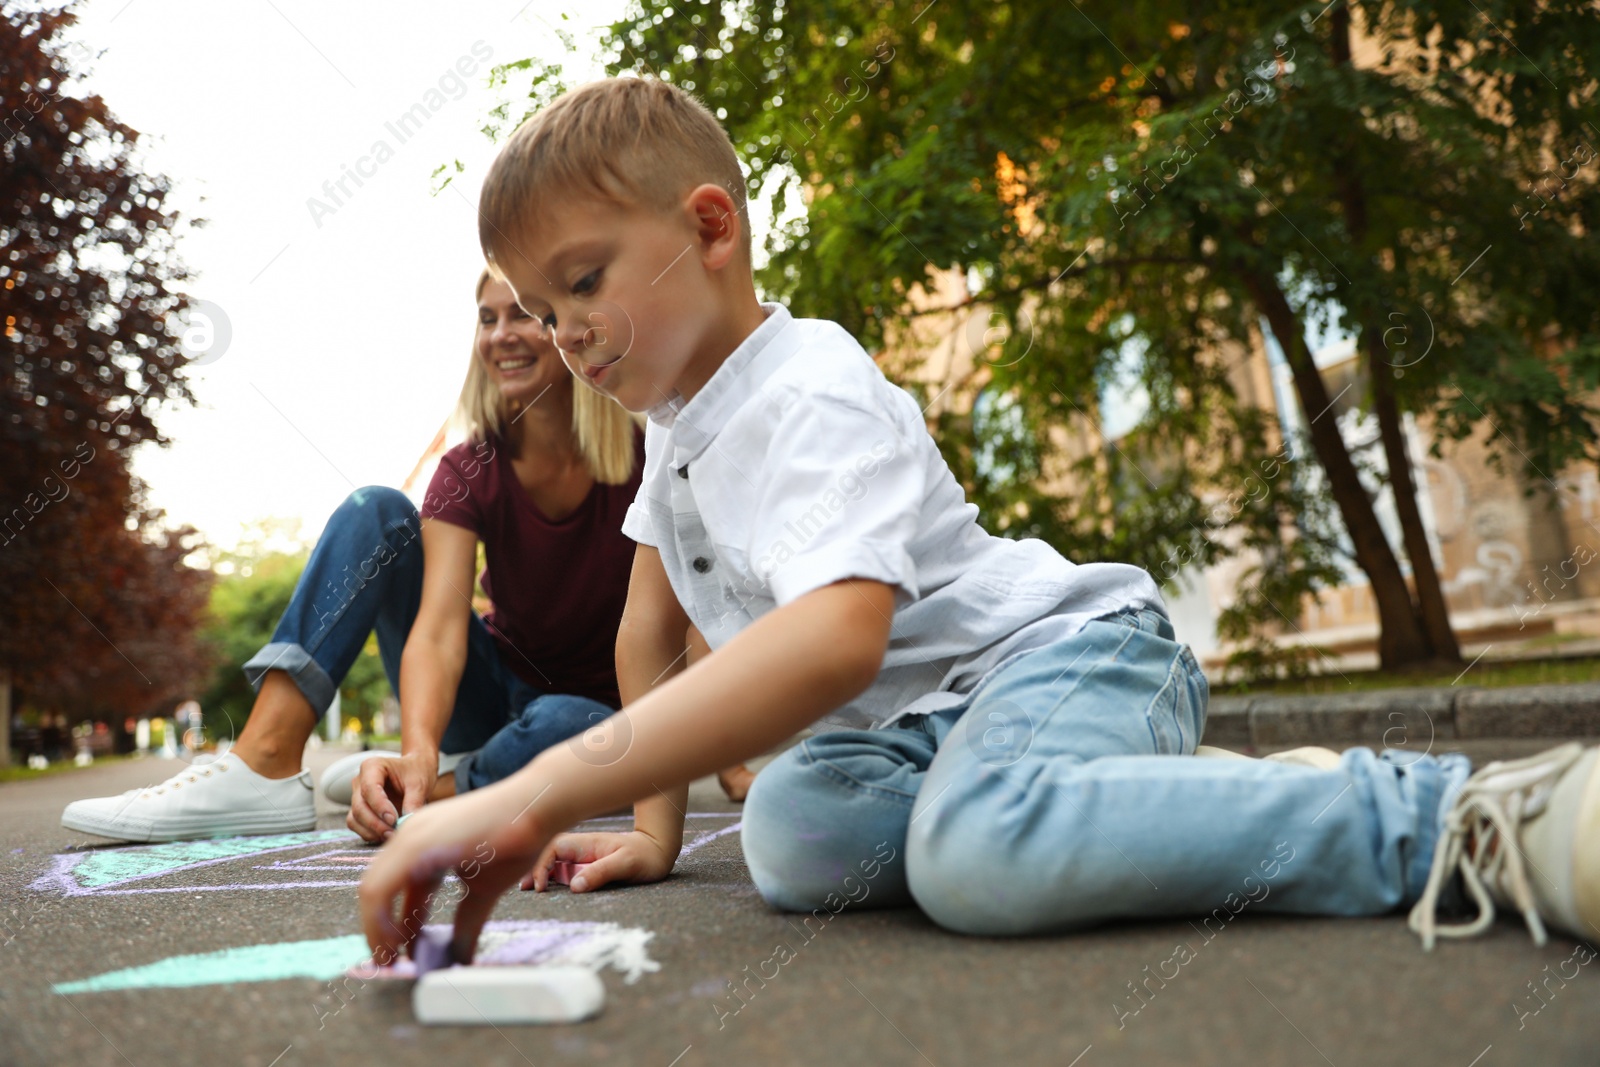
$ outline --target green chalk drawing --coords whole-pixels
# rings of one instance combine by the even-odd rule
[[[81,887],[92,888],[240,856],[299,845],[335,840],[354,840],[353,835],[346,829],[264,836],[188,841],[129,849],[109,849],[86,854],[72,869],[72,877]]]
[[[82,980],[55,984],[54,992],[65,994],[156,987],[181,987],[234,982],[254,982],[293,978],[332,979],[370,956],[364,936],[355,934],[328,938],[237,947],[204,953],[176,956],[145,965],[109,972]]]
[[[348,973],[350,969],[371,967],[372,959],[363,936],[353,934],[321,939],[251,945],[171,957],[147,964],[53,985],[54,992],[65,994],[271,981],[298,978],[329,980]],[[649,957],[647,946],[655,935],[648,930],[606,922],[576,922],[545,920],[498,920],[487,923],[479,942],[475,965],[486,966],[553,964],[577,964],[595,969],[610,968],[622,973],[629,984],[661,967]],[[450,927],[432,924],[428,929],[440,934]],[[373,977],[358,969],[358,977]]]

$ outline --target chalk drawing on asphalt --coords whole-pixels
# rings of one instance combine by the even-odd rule
[[[30,889],[71,897],[354,887],[376,850],[346,829],[194,841],[64,852],[52,857],[49,868],[31,883]],[[729,825],[699,831],[687,841],[680,855],[685,857],[709,842],[741,829],[738,812],[690,813],[689,820],[725,822]],[[584,825],[591,828],[614,821],[618,819],[602,819]]]
[[[255,982],[300,978],[323,980],[335,979],[371,960],[364,936],[352,934],[326,938],[239,946],[208,952],[177,955],[52,986],[55,992],[65,994]],[[573,922],[554,920],[505,920],[488,922],[482,933],[475,965],[572,964],[620,972],[629,984],[661,967],[648,954],[648,944],[655,934],[648,930],[606,922]]]

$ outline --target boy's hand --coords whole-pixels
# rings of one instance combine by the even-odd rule
[[[543,892],[548,887],[550,866],[556,859],[587,864],[583,872],[574,878],[569,888],[574,893],[588,892],[611,883],[641,884],[663,880],[671,873],[681,844],[669,845],[640,831],[608,832],[559,835],[545,850],[532,870],[523,877],[520,888]]]
[[[464,893],[455,910],[452,949],[456,962],[471,962],[480,932],[501,895],[527,873],[553,836],[539,827],[517,776],[413,812],[402,828],[394,832],[361,879],[358,895],[364,933],[380,965],[398,959],[419,933],[431,912],[432,898],[448,872],[457,873]],[[404,907],[397,921],[393,907],[398,896]]]

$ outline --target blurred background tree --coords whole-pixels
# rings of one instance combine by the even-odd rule
[[[352,717],[359,722],[361,733],[369,735],[377,732],[378,717],[385,701],[392,696],[398,701],[397,695],[393,694],[383,668],[375,633],[370,635],[361,652],[340,687],[341,711],[347,724]]]
[[[0,107],[4,128],[0,174],[0,306],[6,340],[0,360],[0,647],[0,759],[5,759],[14,685],[19,707],[120,722],[126,715],[169,712],[174,702],[189,696],[204,666],[193,641],[210,576],[182,562],[198,545],[193,529],[168,530],[129,470],[130,451],[142,443],[166,444],[152,418],[162,403],[190,403],[179,342],[185,297],[175,289],[190,277],[175,248],[184,220],[164,206],[170,182],[140,166],[137,131],[118,121],[101,97],[84,94],[78,79],[89,54],[64,36],[75,19],[66,9],[6,7],[0,15]]]
[[[310,547],[301,541],[297,524],[267,519],[248,525],[235,550],[218,554],[212,565],[218,576],[212,591],[201,638],[210,664],[209,685],[201,699],[208,737],[221,740],[238,737],[256,697],[240,666],[270,641],[278,621],[288,606],[308,558]],[[376,637],[372,634],[339,688],[343,720],[359,719],[363,732],[371,733],[374,718],[391,692],[377,648]]]
[[[966,397],[938,414],[939,442],[996,533],[1043,536],[1074,559],[1128,559],[1163,576],[1249,549],[1257,560],[1218,629],[1239,642],[1268,625],[1292,627],[1307,594],[1338,579],[1341,555],[1369,578],[1380,621],[1379,658],[1388,669],[1460,660],[1418,511],[1402,417],[1425,416],[1444,438],[1488,434],[1499,454],[1545,484],[1567,464],[1596,458],[1595,386],[1600,383],[1600,252],[1593,243],[1600,134],[1589,124],[1600,54],[1600,13],[1586,1],[1214,3],[1138,0],[1110,6],[972,1],[791,0],[781,3],[637,0],[602,42],[612,71],[666,78],[698,94],[726,125],[748,168],[752,196],[770,199],[778,219],[757,278],[764,292],[799,314],[837,319],[872,348],[897,345],[911,324],[952,307],[999,314],[1002,344],[980,336],[970,379],[945,386]],[[1274,416],[1240,404],[1228,375],[1230,355],[1266,339],[1282,348],[1308,434],[1285,441]],[[1315,366],[1307,333],[1353,335],[1366,372],[1349,397],[1332,394]],[[1376,418],[1386,471],[1355,457],[1329,412],[1337,401]],[[501,68],[503,78],[532,73],[531,97],[499,111],[492,137],[561,89],[561,69],[526,61]],[[1128,433],[1085,442],[1110,397],[1139,391],[1147,407]],[[1392,544],[1375,514],[1372,484],[1385,478],[1393,489],[1402,537]],[[953,273],[967,282],[954,301],[940,301],[940,277]]]

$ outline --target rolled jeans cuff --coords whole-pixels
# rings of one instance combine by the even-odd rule
[[[1435,758],[1433,773],[1422,778],[1423,786],[1418,799],[1418,807],[1423,816],[1420,822],[1417,847],[1410,857],[1406,872],[1405,903],[1408,907],[1419,899],[1430,876],[1434,854],[1445,836],[1445,821],[1472,770],[1469,758],[1461,753],[1446,753]],[[1460,900],[1460,887],[1453,876],[1445,891],[1445,904],[1451,907]],[[1391,757],[1393,749],[1383,756]]]
[[[258,691],[267,672],[274,669],[285,671],[320,718],[331,707],[338,689],[331,678],[303,647],[294,643],[270,643],[244,664],[242,668],[250,685]]]

